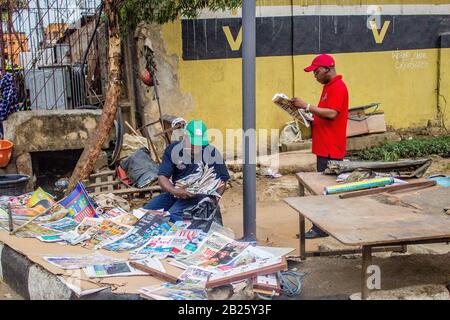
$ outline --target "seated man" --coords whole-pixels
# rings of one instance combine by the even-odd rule
[[[185,134],[182,141],[170,144],[165,150],[158,174],[158,182],[164,192],[153,199],[143,207],[145,209],[154,210],[158,210],[162,209],[170,213],[170,221],[175,222],[183,219],[183,211],[194,206],[203,199],[206,195],[195,195],[189,192],[184,188],[175,188],[176,181],[196,172],[199,162],[213,167],[217,178],[221,179],[223,183],[217,190],[218,194],[222,195],[225,191],[226,183],[230,178],[229,174],[222,157],[219,151],[213,146],[209,144],[206,131],[206,125],[200,120],[192,120],[186,125]],[[216,201],[220,200],[216,197]]]

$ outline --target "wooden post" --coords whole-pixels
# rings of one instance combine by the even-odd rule
[[[94,168],[102,147],[106,140],[113,125],[119,103],[121,88],[121,40],[119,32],[117,9],[113,0],[105,0],[104,5],[105,5],[104,12],[108,18],[109,34],[108,71],[108,86],[105,104],[95,132],[89,138],[73,172],[65,195],[67,195],[72,191],[78,182],[88,177]]]

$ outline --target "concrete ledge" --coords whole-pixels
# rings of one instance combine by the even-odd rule
[[[316,155],[312,154],[309,150],[302,150],[300,151],[284,152],[271,155],[257,157],[257,168],[271,168],[275,172],[282,174],[291,174],[299,172],[310,172],[316,170]],[[243,169],[243,159],[232,161],[227,161],[226,165],[232,172],[241,172]]]
[[[29,152],[72,150],[83,149],[86,142],[91,134],[95,131],[99,119],[101,115],[101,110],[64,110],[62,111],[51,110],[47,111],[28,111],[13,113],[4,123],[5,139],[12,141],[14,144],[13,153],[14,156]],[[111,134],[103,147],[107,148],[110,140],[114,137],[114,130],[111,130]]]
[[[31,262],[28,258],[17,252],[8,246],[0,242],[0,278],[4,282],[25,299],[36,300],[144,300],[137,294],[117,294],[112,292],[110,288],[88,295],[80,297],[66,286],[57,276],[47,271],[37,264]]]
[[[359,136],[355,137],[347,138],[347,151],[358,151],[370,147],[378,146],[389,142],[400,141],[401,139],[400,135],[395,132],[385,132],[385,133],[365,135],[366,136]]]

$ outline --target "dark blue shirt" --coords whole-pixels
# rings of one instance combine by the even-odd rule
[[[203,164],[207,164],[214,167],[216,177],[225,182],[230,179],[230,177],[223,158],[219,151],[214,146],[210,145],[202,147],[202,153],[194,158],[183,149],[183,141],[169,144],[164,153],[161,164],[160,165],[158,174],[166,177],[170,179],[174,182],[196,172],[198,165],[197,163],[203,162]]]

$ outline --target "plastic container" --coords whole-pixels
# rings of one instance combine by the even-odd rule
[[[4,175],[0,175],[0,196],[16,196],[21,195],[26,193],[26,186],[30,178],[28,175],[14,174],[8,174]]]
[[[5,140],[0,140],[0,167],[6,167],[8,164],[11,158],[12,152],[13,144],[11,141]]]

